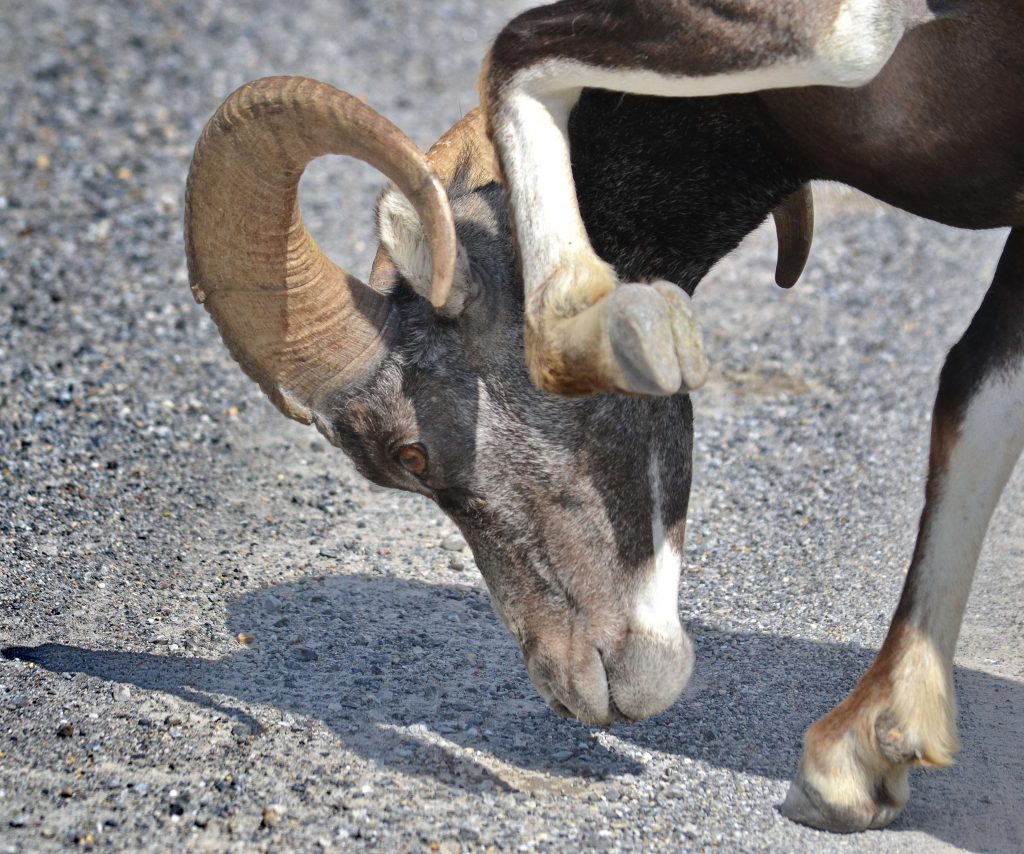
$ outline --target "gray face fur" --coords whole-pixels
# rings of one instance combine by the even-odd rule
[[[692,410],[686,396],[652,399],[599,396],[569,400],[541,393],[529,381],[523,356],[521,295],[502,189],[493,184],[468,194],[449,189],[463,257],[449,304],[436,313],[420,295],[429,279],[429,261],[415,217],[397,192],[386,192],[379,207],[380,238],[402,275],[394,290],[401,319],[400,344],[388,354],[372,380],[339,401],[334,411],[335,440],[350,454],[361,473],[378,484],[420,493],[434,500],[462,531],[486,580],[496,609],[520,645],[532,681],[555,710],[591,723],[643,718],[667,709],[685,685],[692,667],[692,648],[678,621],[676,595],[691,471]],[[402,466],[397,450],[414,442],[428,455],[428,470],[417,478]]]

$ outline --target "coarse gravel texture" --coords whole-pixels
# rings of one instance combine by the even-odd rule
[[[212,324],[188,293],[181,234],[183,184],[194,139],[221,99],[244,80],[267,74],[306,73],[366,97],[425,147],[475,102],[474,79],[489,38],[522,4],[376,1],[111,3],[44,0],[0,6],[0,636],[0,646],[40,647],[24,660],[0,660],[0,852],[79,850],[681,851],[1024,851],[1024,666],[1020,571],[1024,537],[1016,518],[1024,482],[1016,475],[993,522],[957,655],[963,758],[950,771],[915,775],[913,801],[890,830],[842,838],[791,825],[777,814],[805,727],[849,690],[879,645],[900,589],[920,510],[932,393],[943,355],[965,326],[992,275],[1003,236],[947,230],[842,193],[826,193],[810,269],[792,293],[771,286],[773,235],[762,229],[714,271],[697,296],[715,376],[697,396],[696,475],[679,607],[697,645],[697,674],[683,698],[664,715],[639,725],[595,729],[555,717],[538,698],[454,527],[426,500],[373,487],[313,432],[280,418],[228,358]],[[305,217],[326,248],[357,270],[367,270],[373,250],[370,210],[381,179],[358,163],[318,162],[304,184]]]

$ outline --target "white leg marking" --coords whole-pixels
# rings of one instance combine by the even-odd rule
[[[923,558],[916,570],[913,609],[910,622],[933,639],[943,660],[951,662],[979,554],[990,518],[1024,445],[1024,367],[1019,366],[1011,373],[995,373],[970,400],[957,440],[947,465],[942,487],[928,527]]]
[[[678,615],[678,593],[681,568],[681,555],[666,537],[664,525],[661,515],[661,488],[657,449],[653,449],[650,465],[652,516],[652,530],[654,549],[654,567],[650,575],[638,592],[634,605],[632,627],[658,635],[675,637],[682,633]]]
[[[923,557],[913,571],[913,598],[908,620],[908,631],[892,674],[892,712],[901,730],[904,743],[921,751],[922,760],[940,766],[949,764],[958,749],[952,669],[954,652],[983,540],[994,508],[1024,446],[1024,368],[1013,373],[994,374],[970,400],[926,529]]]
[[[528,294],[538,286],[566,259],[582,253],[592,253],[577,204],[568,149],[568,117],[579,96],[579,89],[568,89],[542,100],[530,92],[528,86],[518,85],[503,102],[495,126],[496,142],[502,153],[502,162],[511,196],[516,229],[520,239],[520,252]]]

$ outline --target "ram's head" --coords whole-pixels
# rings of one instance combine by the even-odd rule
[[[692,671],[692,647],[678,620],[677,591],[691,471],[692,412],[686,395],[652,399],[600,396],[568,400],[543,394],[530,383],[522,353],[522,300],[511,231],[493,153],[478,115],[471,112],[424,156],[404,134],[360,100],[320,83],[297,78],[269,78],[235,91],[211,120],[198,143],[187,185],[186,242],[193,293],[212,315],[230,352],[284,414],[315,427],[352,458],[362,474],[379,484],[420,493],[435,501],[462,530],[489,587],[496,609],[520,645],[532,680],[552,708],[590,723],[647,717],[669,707]],[[745,174],[730,177],[744,192],[715,200],[715,217],[698,216],[676,203],[680,225],[664,207],[657,228],[630,237],[631,200],[645,179],[643,139],[619,152],[630,105],[622,102],[603,119],[601,94],[582,99],[577,125],[590,142],[580,148],[577,180],[595,244],[637,275],[677,280],[691,289],[712,263],[799,186],[799,181],[744,148]],[[352,155],[373,165],[394,182],[377,206],[380,247],[368,284],[336,265],[319,250],[302,223],[297,200],[299,179],[309,160],[326,153]],[[748,147],[743,124],[717,118],[688,145],[689,157],[730,157],[723,138]],[[781,267],[800,260],[804,206],[783,217]],[[714,169],[689,170],[684,159],[672,164],[676,181],[722,181]],[[601,119],[605,133],[594,136],[586,124]],[[614,157],[632,157],[630,169],[617,169]]]

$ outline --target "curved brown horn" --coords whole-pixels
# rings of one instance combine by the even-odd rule
[[[778,247],[777,264],[775,278],[778,285],[784,288],[790,288],[799,280],[809,256],[812,242],[814,223],[813,194],[809,183],[804,185],[780,204],[773,212],[777,235]]]
[[[486,120],[480,107],[471,110],[445,133],[427,152],[427,158],[443,183],[447,186],[460,168],[467,169],[468,190],[473,190],[495,181],[501,182],[500,168],[495,150],[486,130]]]
[[[411,201],[426,229],[432,252],[433,302],[444,304],[457,254],[455,232],[445,192],[422,153],[400,130],[358,99],[317,81],[295,77],[273,77],[246,84],[232,94],[209,121],[196,146],[186,189],[185,242],[193,294],[211,314],[232,354],[284,414],[310,424],[335,390],[359,382],[383,353],[396,328],[389,296],[375,291],[328,259],[305,230],[298,206],[298,184],[306,164],[322,154],[344,154],[364,160],[388,176]]]

